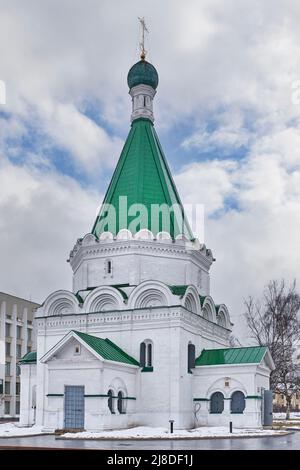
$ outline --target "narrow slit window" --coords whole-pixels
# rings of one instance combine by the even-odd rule
[[[188,346],[188,373],[192,373],[192,369],[196,368],[195,367],[195,345],[191,343],[189,343]]]
[[[147,346],[147,365],[148,367],[152,367],[152,345],[150,342]]]
[[[112,270],[112,262],[109,260],[107,263],[107,273],[110,274],[111,274]]]

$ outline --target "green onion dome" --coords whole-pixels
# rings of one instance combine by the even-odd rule
[[[155,89],[157,88],[158,84],[158,74],[154,66],[145,60],[141,60],[132,66],[128,73],[127,80],[128,85],[130,89],[136,86],[141,84],[148,85]]]

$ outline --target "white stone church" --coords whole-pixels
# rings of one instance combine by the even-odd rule
[[[212,253],[193,236],[153,124],[153,101],[158,84],[157,70],[143,57],[128,72],[128,83],[132,104],[131,128],[92,231],[77,240],[68,260],[73,270],[73,291],[58,290],[49,296],[36,313],[37,351],[28,353],[21,359],[21,398],[20,425],[27,426],[37,424],[50,431],[65,429],[94,431],[125,428],[139,425],[168,427],[171,419],[178,430],[202,426],[229,425],[230,420],[235,427],[260,427],[266,423],[264,416],[269,406],[265,391],[269,389],[269,377],[274,365],[268,349],[263,347],[231,348],[229,342],[232,326],[228,310],[224,304],[216,304],[210,295],[210,268],[214,260]],[[178,207],[172,211],[167,229],[160,215],[153,215],[152,207]]]

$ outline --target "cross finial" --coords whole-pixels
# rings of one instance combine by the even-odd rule
[[[149,32],[146,26],[144,17],[140,18],[139,16],[138,19],[141,25],[142,32],[142,36],[140,44],[141,54],[140,53],[141,60],[145,60],[146,55],[147,51],[145,49],[145,30],[148,34]]]

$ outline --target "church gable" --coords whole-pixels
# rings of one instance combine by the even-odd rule
[[[91,353],[78,339],[74,337],[70,337],[70,338],[65,344],[61,346],[58,350],[48,361],[57,360],[62,360],[73,361],[77,363],[81,361],[89,361],[97,359],[94,354]]]
[[[267,349],[266,353],[263,359],[260,364],[260,367],[271,371],[275,369],[275,365],[269,350]]]
[[[70,331],[67,335],[62,338],[52,349],[41,358],[41,363],[46,363],[53,358],[70,359],[74,357],[78,360],[83,350],[83,354],[82,358],[90,359],[93,357],[103,361],[108,361],[125,364],[128,366],[134,366],[139,367],[139,362],[128,354],[107,338],[105,339],[83,333],[76,331]]]

